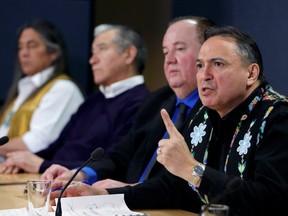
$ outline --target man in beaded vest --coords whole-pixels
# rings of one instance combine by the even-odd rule
[[[192,120],[190,124],[190,134],[184,135],[186,143],[181,135],[171,123],[169,116],[165,110],[161,111],[162,117],[171,138],[160,141],[157,160],[161,163],[173,174],[185,180],[187,185],[191,187],[188,193],[189,187],[176,193],[182,194],[182,200],[191,200],[191,210],[195,210],[195,202],[192,201],[197,195],[203,203],[221,203],[230,206],[230,215],[278,215],[284,211],[284,207],[287,202],[288,186],[288,170],[285,166],[288,162],[288,104],[287,98],[275,92],[265,79],[263,73],[262,58],[258,46],[250,36],[236,28],[227,26],[211,28],[205,34],[205,41],[200,50],[197,62],[197,81],[200,98],[204,106]],[[154,189],[154,194],[158,193]],[[181,197],[174,194],[175,197]],[[157,190],[161,189],[160,185]]]

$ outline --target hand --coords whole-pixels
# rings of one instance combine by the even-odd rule
[[[0,146],[0,155],[5,156],[6,156],[7,153],[15,151],[24,151],[29,150],[27,146],[23,140],[22,137],[14,137],[9,139],[8,143],[2,146]]]
[[[40,179],[44,180],[57,181],[67,181],[72,177],[76,170],[70,170],[67,168],[63,166],[57,164],[53,164],[48,168],[46,170],[40,177]],[[86,179],[86,176],[84,172],[79,172],[74,179],[77,181],[81,181]]]
[[[128,186],[131,185],[129,186],[133,186],[139,183],[131,184],[130,184],[118,181],[111,179],[106,179],[104,180],[98,181],[92,185],[95,188],[99,189],[112,188]]]
[[[19,172],[20,170],[20,168],[13,166],[9,166],[8,164],[4,164],[6,163],[4,162],[0,164],[0,173],[3,174],[14,174]]]
[[[101,195],[106,195],[109,193],[104,189],[97,189],[92,187],[92,186],[79,182],[77,182],[73,181],[70,186],[67,187],[67,188],[62,195],[62,197],[71,197],[82,196]],[[59,190],[51,192],[50,197],[50,202],[51,206],[55,206],[55,198],[58,198],[61,192],[61,190]],[[65,181],[57,181],[52,184],[52,190],[59,187],[63,187],[65,186],[67,182]]]
[[[6,168],[5,172],[1,170],[2,173],[16,173],[20,171],[21,170],[23,170],[28,173],[38,173],[40,167],[44,160],[40,157],[34,154],[29,151],[15,151],[13,152],[7,153],[5,162],[3,164]]]
[[[198,162],[193,158],[189,149],[183,137],[176,128],[170,118],[169,115],[165,109],[161,109],[161,115],[166,128],[170,138],[160,140],[158,144],[157,157],[157,161],[165,166],[166,169],[173,174],[186,180],[190,180],[189,179],[192,173],[193,168]]]

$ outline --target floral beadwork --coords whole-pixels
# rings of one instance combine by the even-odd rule
[[[249,131],[244,135],[244,139],[239,141],[239,146],[237,147],[237,151],[241,157],[241,161],[238,164],[238,169],[240,173],[240,177],[243,178],[243,173],[246,167],[246,163],[244,159],[244,155],[246,155],[250,146],[251,146],[250,139],[251,141],[252,136]]]
[[[199,126],[194,126],[193,130],[194,131],[190,133],[190,137],[192,138],[191,143],[192,145],[196,146],[203,141],[203,138],[206,134],[206,132],[204,131],[207,126],[205,123],[200,123]]]
[[[258,145],[264,134],[266,124],[269,116],[276,105],[283,102],[287,103],[288,99],[276,92],[268,85],[264,88],[260,88],[259,94],[255,96],[248,106],[247,110],[243,113],[237,125],[232,137],[226,157],[225,163],[223,168],[226,175],[229,163],[229,169],[234,171],[234,167],[237,163],[240,178],[243,179],[245,175],[245,173],[247,166],[247,157],[252,148],[256,145]],[[209,146],[213,136],[213,124],[211,128],[210,128],[208,120],[208,111],[206,110],[203,114],[199,114],[202,108],[197,112],[196,116],[200,116],[202,121],[198,126],[194,126],[193,130],[190,134],[191,140],[191,153],[193,157],[195,153],[194,147],[198,145],[206,144],[204,153],[203,158],[203,164],[207,165]],[[263,117],[262,115],[256,115],[256,118],[249,114],[254,110],[259,101],[261,103],[265,102],[265,104],[266,112]],[[200,198],[203,203],[207,203],[208,200],[206,195],[199,192],[195,186],[189,184],[198,194]],[[230,155],[233,155],[233,160],[231,164],[229,162]],[[190,122],[189,127],[192,125],[193,119]],[[259,111],[255,109],[254,113]],[[267,103],[270,107],[266,107]],[[236,156],[234,154],[236,148]],[[247,124],[250,122],[249,127]],[[267,101],[271,101],[268,104]],[[237,152],[238,154],[240,157],[237,156]],[[200,153],[202,150],[200,148]]]
[[[252,135],[250,135],[250,131],[244,135],[244,139],[239,141],[239,145],[237,149],[237,152],[239,152],[239,155],[243,155],[247,154],[248,150],[248,149],[251,145],[250,141],[252,137]]]

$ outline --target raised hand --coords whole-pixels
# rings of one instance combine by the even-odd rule
[[[183,136],[179,132],[174,125],[169,116],[169,115],[165,109],[161,109],[161,115],[166,128],[170,138],[160,140],[158,144],[157,161],[164,165],[167,170],[173,174],[187,180],[189,179],[192,173],[193,167],[195,165],[198,163],[192,156]]]

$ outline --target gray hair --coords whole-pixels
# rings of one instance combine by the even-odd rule
[[[116,30],[117,33],[114,39],[115,44],[117,45],[119,53],[120,52],[122,52],[131,46],[135,46],[137,50],[137,55],[136,53],[135,61],[137,68],[138,73],[142,73],[145,68],[145,64],[147,56],[147,50],[143,40],[139,33],[138,33],[130,27],[122,25],[108,24],[103,24],[96,26],[94,30],[94,37],[96,37],[105,32],[111,30]]]

